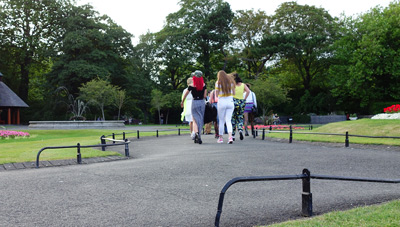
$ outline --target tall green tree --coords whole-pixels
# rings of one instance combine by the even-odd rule
[[[168,104],[168,100],[167,100],[165,95],[159,90],[155,89],[153,89],[151,93],[152,97],[151,102],[151,106],[156,110],[158,114],[159,124],[161,124],[161,112],[162,108],[163,108]]]
[[[60,52],[56,58],[52,70],[48,75],[48,81],[54,86],[65,86],[74,94],[78,93],[78,88],[83,84],[97,77],[104,79],[109,78],[112,84],[125,88],[128,82],[126,69],[129,64],[129,57],[132,53],[131,35],[122,28],[116,24],[106,15],[101,16],[89,5],[72,6],[63,22],[63,27],[65,31],[62,36]]]
[[[190,34],[190,41],[192,44],[191,50],[197,55],[196,57],[199,64],[198,68],[203,69],[205,76],[208,77],[214,73],[215,69],[212,68],[211,59],[214,53],[222,53],[223,57],[228,55],[225,52],[224,48],[230,41],[229,35],[231,31],[231,22],[233,17],[233,13],[229,4],[220,0],[181,0],[179,3],[181,7],[180,10],[167,16],[167,26],[172,27],[176,27],[176,29],[184,30],[186,34]]]
[[[8,54],[13,59],[5,61],[12,65],[16,69],[7,71],[13,74],[12,79],[18,81],[19,96],[26,101],[28,99],[31,71],[34,65],[40,65],[42,61],[52,55],[58,50],[59,39],[61,32],[61,19],[66,17],[65,13],[70,5],[70,0],[43,0],[39,1],[33,0],[0,0],[0,46],[2,51],[9,50]]]
[[[115,93],[113,95],[113,100],[112,104],[116,107],[118,108],[118,115],[117,119],[120,120],[121,110],[126,100],[126,91],[119,88],[120,87],[115,87]]]
[[[343,22],[342,37],[335,43],[334,54],[336,64],[331,69],[333,88],[331,93],[338,98],[341,105],[352,106],[356,108],[367,107],[374,102],[379,101],[400,100],[400,61],[400,16],[400,1],[394,1],[387,8],[377,7],[370,10],[370,11],[355,18],[345,18]]]
[[[146,123],[151,119],[151,108],[152,90],[160,83],[159,79],[160,69],[161,66],[155,61],[156,57],[156,48],[155,33],[147,33],[147,34],[140,36],[140,41],[134,48],[132,56],[129,59],[130,63],[127,69],[128,73],[128,81],[129,87],[126,88],[127,95],[129,98],[127,105],[132,112],[134,117],[139,118]]]
[[[102,119],[105,120],[105,116],[104,109],[107,106],[113,105],[115,101],[114,97],[115,97],[118,90],[115,86],[111,85],[111,83],[105,80],[98,78],[96,78],[84,84],[79,88],[80,92],[80,94],[79,98],[84,100],[89,104],[97,106],[100,110],[102,115]]]
[[[190,40],[190,33],[186,30],[181,30],[176,27],[167,25],[160,32],[156,33],[156,46],[157,54],[155,60],[160,68],[158,79],[162,88],[176,90],[182,85],[195,69],[194,67],[196,63],[195,55],[191,49],[192,43]]]
[[[267,34],[262,41],[262,46],[267,46],[278,45],[278,52],[280,57],[287,59],[296,66],[298,75],[302,79],[304,90],[312,91],[313,82],[319,77],[325,77],[330,65],[330,47],[335,40],[338,26],[336,19],[331,16],[325,9],[307,5],[300,5],[295,2],[284,2],[276,11],[272,18],[271,23],[273,34],[271,35]]]
[[[264,47],[260,48],[257,44],[261,41],[263,36],[271,33],[268,21],[268,17],[265,12],[260,10],[256,11],[252,10],[240,10],[236,12],[232,22],[232,36],[234,41],[232,47],[233,51],[237,53],[238,57],[246,69],[249,78],[255,78],[264,71],[266,62],[271,59],[275,52],[271,51],[265,51],[265,48],[271,48],[269,47]]]

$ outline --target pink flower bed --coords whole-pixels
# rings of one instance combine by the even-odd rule
[[[29,133],[17,131],[0,130],[0,138],[4,139],[7,138],[24,137],[29,137],[30,135]]]
[[[290,130],[290,126],[288,125],[254,125],[255,129],[267,129],[269,130],[271,126],[272,128],[272,130]],[[298,129],[304,129],[304,127],[301,127],[292,125],[292,128],[293,130]],[[251,129],[251,126],[248,126],[248,129]]]

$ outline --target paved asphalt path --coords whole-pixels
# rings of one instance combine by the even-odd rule
[[[214,226],[219,194],[223,186],[234,177],[245,176],[267,176],[300,174],[305,167],[315,174],[357,177],[400,179],[400,154],[398,150],[369,148],[345,148],[341,145],[337,146],[312,145],[295,141],[292,143],[255,139],[248,137],[231,145],[225,144],[218,144],[212,135],[203,135],[203,145],[194,144],[188,134],[137,139],[133,138],[130,147],[131,159],[112,162],[6,171],[0,172],[0,226]],[[235,184],[227,191],[221,217],[220,226],[243,226],[264,225],[291,219],[301,218],[301,197],[302,185],[301,180],[284,181],[250,182]],[[311,185],[314,215],[318,215],[329,211],[348,209],[360,205],[373,204],[400,198],[400,184],[388,184],[318,180],[312,178]]]

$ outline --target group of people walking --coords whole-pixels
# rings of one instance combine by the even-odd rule
[[[237,73],[228,74],[222,70],[218,72],[214,90],[209,94],[209,98],[207,96],[207,88],[203,78],[203,73],[197,69],[187,81],[188,88],[183,91],[181,105],[183,109],[182,118],[189,122],[192,139],[197,143],[202,144],[201,135],[200,131],[204,125],[205,101],[208,98],[208,102],[217,108],[217,116],[214,122],[214,126],[218,143],[224,143],[223,135],[228,134],[228,144],[232,144],[235,139],[237,129],[240,140],[244,140],[244,133],[248,137],[247,126],[248,114],[253,111],[253,106],[257,106],[255,95],[249,88],[250,85],[244,83]]]

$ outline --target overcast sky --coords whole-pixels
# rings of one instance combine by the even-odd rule
[[[152,32],[156,32],[162,29],[167,15],[179,10],[178,0],[90,0],[77,0],[78,5],[89,4],[93,6],[95,10],[102,14],[106,14],[126,30],[135,36],[133,40],[133,45],[137,44],[139,36],[144,34],[148,31]],[[305,0],[297,0],[297,3],[303,5],[313,5],[324,8],[333,16],[339,17],[342,12],[347,16],[355,15],[366,12],[370,9],[379,5],[386,8],[392,0]],[[233,11],[240,10],[248,10],[252,9],[256,10],[261,9],[271,16],[281,3],[289,1],[287,0],[224,0],[230,4]]]

